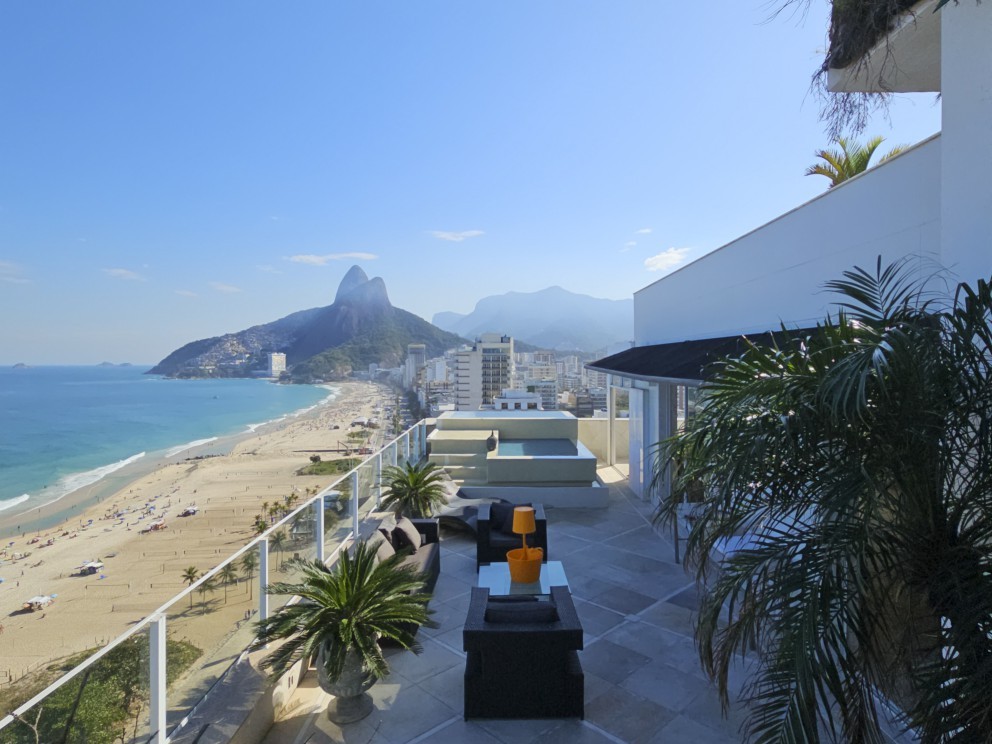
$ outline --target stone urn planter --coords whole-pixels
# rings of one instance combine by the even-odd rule
[[[399,553],[380,559],[376,547],[365,542],[359,542],[340,553],[336,563],[330,566],[318,560],[300,560],[293,567],[300,575],[295,583],[279,582],[265,586],[265,592],[271,595],[297,595],[300,601],[288,603],[256,624],[257,636],[251,647],[254,651],[272,646],[269,654],[261,660],[261,667],[277,678],[298,661],[316,659],[319,687],[334,696],[328,708],[329,719],[341,725],[359,720],[371,713],[373,702],[367,691],[376,680],[388,674],[388,664],[379,645],[380,640],[388,640],[405,649],[418,651],[414,636],[418,627],[429,623],[427,604],[431,596],[421,592],[428,577],[401,563],[405,557]]]
[[[334,723],[343,724],[355,722],[369,715],[373,708],[373,701],[367,691],[376,681],[375,676],[365,668],[362,658],[353,649],[347,652],[343,672],[332,680],[328,678],[324,663],[325,648],[321,647],[317,657],[318,683],[322,690],[334,696],[328,707],[328,716]]]

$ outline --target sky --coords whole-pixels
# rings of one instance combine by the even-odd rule
[[[557,286],[597,297],[620,299],[824,191],[826,179],[802,175],[828,141],[809,82],[824,57],[828,7],[826,0],[812,0],[807,14],[775,13],[776,0],[718,0],[714,4],[635,0],[297,0],[293,2],[100,0],[101,2],[0,3],[0,364],[154,363],[185,342],[235,331],[333,301],[338,282],[353,263],[385,281],[393,304],[429,319],[438,311],[469,312],[483,296]],[[892,145],[915,143],[940,130],[940,106],[933,95],[901,96],[865,130]]]

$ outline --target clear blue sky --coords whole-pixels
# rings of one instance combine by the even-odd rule
[[[654,0],[297,0],[293,2],[103,0],[96,2],[7,2],[0,9],[0,363],[154,362],[187,341],[242,329],[301,309],[330,304],[338,282],[353,262],[385,280],[394,304],[429,319],[437,310],[469,311],[482,296],[557,286],[600,297],[625,298],[670,270],[824,191],[825,179],[802,176],[827,138],[807,86],[825,51],[827,2],[814,0],[808,16],[768,18],[776,0],[673,3]],[[926,95],[898,99],[888,122],[878,116],[866,133],[884,135],[891,144],[916,142],[939,130],[939,102]]]

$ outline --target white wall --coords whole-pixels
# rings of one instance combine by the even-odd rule
[[[822,283],[857,265],[871,269],[880,253],[885,264],[905,255],[926,254],[939,261],[940,215],[941,139],[938,135],[811,201],[635,293],[635,338],[638,346],[777,329],[783,320],[788,326],[811,326],[826,315],[832,296],[822,291]],[[929,274],[934,265],[922,267]]]
[[[979,277],[989,279],[992,268],[992,94],[992,3],[971,1],[948,5],[942,9],[941,49],[942,127],[943,131],[942,214],[944,263],[960,280],[972,283]]]

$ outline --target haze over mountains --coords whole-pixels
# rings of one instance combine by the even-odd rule
[[[284,352],[294,380],[304,382],[339,379],[350,374],[353,369],[366,369],[371,362],[386,367],[397,366],[406,357],[406,348],[409,343],[424,343],[430,356],[439,355],[463,342],[458,336],[441,330],[409,312],[392,306],[383,280],[378,277],[370,279],[358,265],[351,267],[339,285],[332,305],[298,312],[267,324],[252,327],[239,332],[192,342],[171,353],[148,373],[175,377],[250,376],[253,370],[265,369],[269,352]]]
[[[615,343],[630,340],[633,336],[633,299],[610,300],[574,293],[557,286],[531,293],[511,292],[480,299],[471,313],[438,312],[434,315],[432,321],[435,326],[463,337],[471,339],[484,332],[500,332],[542,349],[595,351]]]

